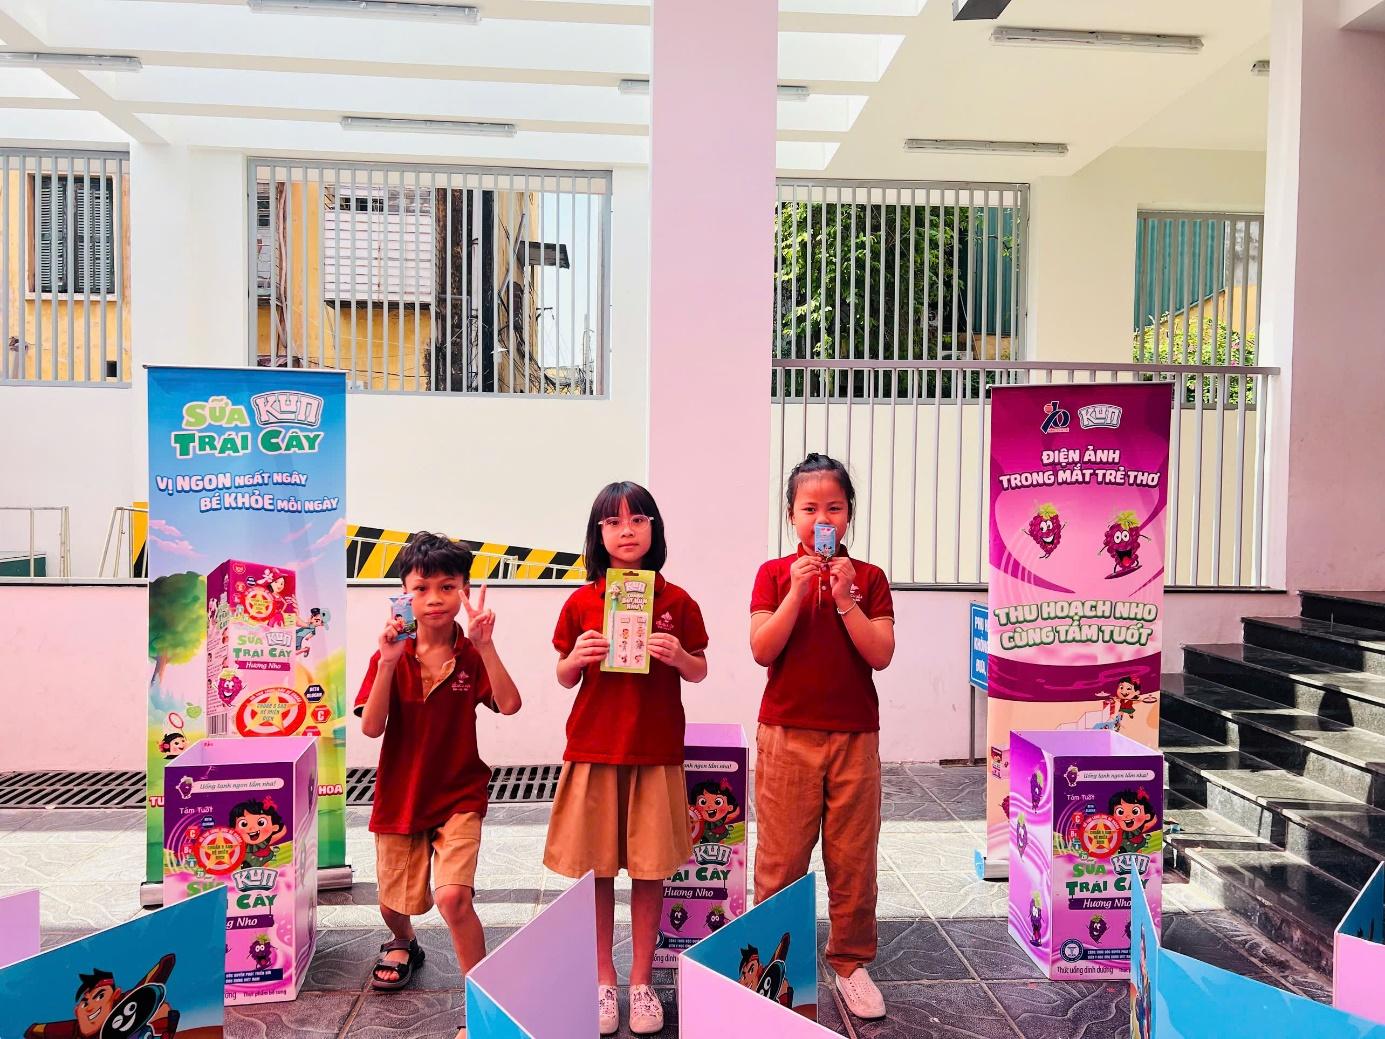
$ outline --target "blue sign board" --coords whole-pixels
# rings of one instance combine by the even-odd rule
[[[971,685],[984,691],[988,690],[988,607],[986,603],[971,602],[970,608],[969,655],[969,681]]]

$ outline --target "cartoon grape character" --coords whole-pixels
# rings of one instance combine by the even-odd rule
[[[1125,936],[1127,941],[1132,940],[1131,924],[1130,920],[1127,919],[1124,926]]]
[[[1044,778],[1040,770],[1036,769],[1032,774],[1030,778],[1030,784],[1031,802],[1032,810],[1037,811],[1045,787]]]
[[[1139,555],[1140,541],[1148,538],[1141,533],[1142,525],[1133,511],[1126,510],[1117,513],[1104,535],[1103,550],[1113,559],[1113,570],[1106,579],[1117,578],[1134,572],[1140,568]]]
[[[1076,764],[1071,764],[1065,773],[1065,777],[1070,788],[1075,786],[1078,780],[1080,773]]]
[[[688,913],[682,903],[675,903],[671,908],[669,912],[669,919],[671,924],[675,931],[681,932],[682,928],[686,923],[688,919]]]
[[[243,687],[243,682],[231,668],[221,670],[217,684],[217,693],[225,703],[230,704]]]
[[[1040,944],[1043,924],[1043,915],[1039,892],[1034,892],[1031,897],[1030,914],[1030,920],[1032,932],[1031,944],[1036,947]]]
[[[727,922],[724,908],[719,905],[712,907],[707,914],[705,922],[709,930],[714,933],[722,928]]]
[[[1027,846],[1028,840],[1028,832],[1024,817],[1020,816],[1017,821],[1016,832],[1016,845],[1019,852],[1023,854]]]
[[[1061,534],[1064,525],[1056,507],[1050,503],[1045,503],[1038,508],[1035,514],[1030,520],[1026,533],[1038,546],[1042,553],[1042,557],[1047,559],[1056,551],[1061,541]]]
[[[1104,918],[1101,914],[1094,914],[1089,921],[1088,928],[1088,932],[1093,941],[1099,944],[1102,938],[1108,929],[1108,925]]]
[[[1000,803],[1001,813],[1008,819],[1010,808],[1010,795],[1007,793],[1002,799]]]
[[[261,934],[253,940],[249,949],[249,954],[257,970],[264,970],[269,967],[272,959],[272,945],[267,935]]]

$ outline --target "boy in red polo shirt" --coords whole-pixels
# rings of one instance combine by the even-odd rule
[[[379,909],[394,939],[384,944],[372,974],[372,987],[386,991],[404,988],[424,958],[410,919],[436,905],[449,928],[462,977],[485,955],[484,931],[471,901],[490,771],[476,749],[476,710],[480,704],[507,716],[519,711],[522,698],[493,645],[494,612],[486,608],[484,585],[474,606],[469,597],[470,550],[438,534],[417,533],[399,555],[399,570],[417,622],[417,639],[400,638],[404,625],[393,617],[386,623],[356,699],[355,709],[367,737],[383,736],[370,829],[376,836]],[[469,618],[465,635],[455,619],[463,608]]]

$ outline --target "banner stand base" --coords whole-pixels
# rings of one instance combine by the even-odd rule
[[[334,867],[321,867],[317,870],[318,892],[350,889],[354,882],[354,869],[349,865]],[[140,908],[149,909],[159,908],[164,904],[162,883],[145,882],[140,885]]]
[[[974,852],[974,867],[977,878],[983,880],[1008,880],[1008,862],[988,860],[982,851],[978,850]]]

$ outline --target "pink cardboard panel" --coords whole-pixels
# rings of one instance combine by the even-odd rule
[[[768,1036],[784,1039],[815,1037],[836,1034],[812,1020],[794,1012],[685,955],[680,961],[679,984],[679,1034],[682,1039],[761,1039]]]
[[[31,889],[0,897],[0,968],[38,954],[40,950],[40,921],[39,890]]]
[[[1385,996],[1382,992],[1381,979],[1385,977],[1385,946],[1346,934],[1339,933],[1335,936],[1333,972],[1333,1006],[1343,1011],[1385,1024]]]
[[[531,921],[502,944],[471,971],[467,981],[481,990],[533,1039],[563,1039],[568,1036],[597,1035],[594,874],[588,873]],[[479,1030],[472,1034],[478,1039],[485,1033]],[[474,1024],[469,1012],[468,1025]]]

